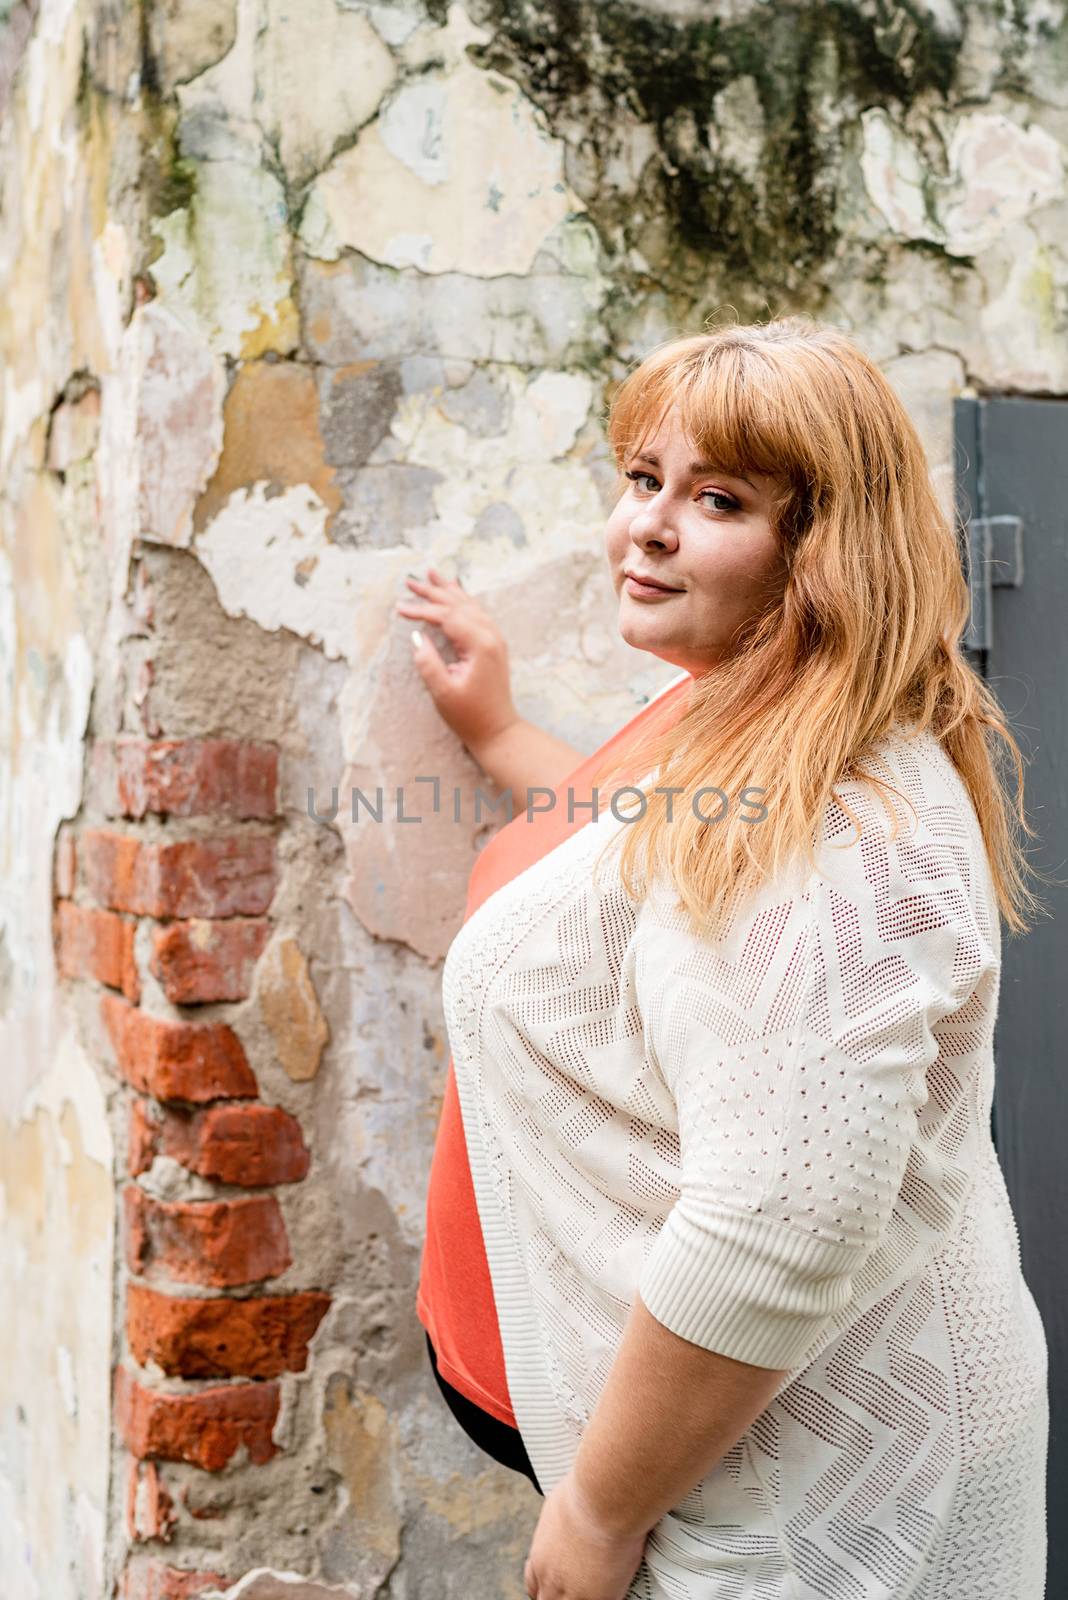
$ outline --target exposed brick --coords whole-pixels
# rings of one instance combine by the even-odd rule
[[[235,1287],[265,1280],[283,1273],[291,1263],[287,1233],[279,1203],[272,1194],[227,1201],[164,1202],[154,1199],[136,1185],[128,1185],[124,1192],[126,1255],[130,1270],[139,1275],[161,1274],[172,1280],[217,1288]]]
[[[225,1023],[197,1024],[158,1018],[126,1004],[115,995],[102,996],[101,1010],[120,1072],[135,1088],[158,1099],[197,1102],[255,1097],[257,1083],[237,1034]]]
[[[221,1471],[240,1447],[246,1446],[251,1462],[261,1465],[277,1453],[271,1436],[278,1414],[280,1393],[277,1381],[214,1386],[193,1393],[173,1394],[146,1388],[126,1368],[118,1367],[115,1377],[115,1423],[128,1449],[140,1459],[184,1461],[208,1471]]]
[[[204,815],[266,819],[277,815],[277,749],[270,745],[217,740],[121,740],[112,745],[98,746],[93,756],[104,791],[103,799],[109,813],[139,819],[149,813],[183,816]]]
[[[269,937],[269,924],[263,920],[241,919],[221,922],[194,919],[184,922],[177,922],[155,930],[151,968],[172,1004],[191,1004],[245,999],[250,991],[255,964]]]
[[[142,1110],[135,1135],[131,1131],[131,1152],[136,1138],[140,1167],[130,1163],[131,1173],[145,1171],[156,1154],[167,1156],[203,1177],[252,1189],[297,1181],[305,1176],[311,1161],[297,1120],[282,1109],[253,1102],[212,1106],[193,1113],[169,1110],[152,1117]]]
[[[63,822],[57,832],[54,853],[53,886],[55,898],[63,900],[70,899],[74,892],[76,877],[76,850],[74,834],[69,824]]]
[[[127,1494],[127,1526],[131,1540],[159,1539],[165,1543],[170,1540],[177,1517],[172,1498],[161,1481],[155,1462],[134,1460],[130,1461]]]
[[[308,1344],[330,1304],[330,1296],[320,1291],[247,1298],[177,1298],[139,1284],[130,1284],[127,1293],[127,1331],[131,1353],[142,1366],[154,1361],[168,1376],[191,1378],[241,1377],[274,1378],[287,1371],[300,1372],[306,1368]]]
[[[167,1565],[157,1560],[139,1560],[135,1558],[127,1566],[122,1577],[120,1591],[121,1600],[191,1600],[209,1590],[227,1588],[230,1580],[218,1572],[196,1572]]]
[[[57,905],[54,931],[58,971],[63,977],[90,979],[119,990],[135,1003],[140,996],[140,980],[134,956],[134,940],[136,924],[110,911],[81,906],[65,900]]]
[[[124,835],[103,830],[86,830],[81,837],[81,869],[90,894],[97,903],[117,910],[132,911],[136,908],[130,903],[133,898],[143,899],[143,890],[138,880],[144,875],[141,869],[142,844],[134,835]]]
[[[87,887],[95,902],[109,908],[157,918],[222,917],[260,914],[270,906],[276,883],[274,838],[258,833],[211,839],[157,843],[105,829],[87,830],[80,839],[81,865]]]
[[[147,1171],[151,1166],[155,1157],[161,1122],[160,1114],[145,1101],[137,1100],[131,1105],[129,1122],[127,1159],[129,1172],[135,1176]]]

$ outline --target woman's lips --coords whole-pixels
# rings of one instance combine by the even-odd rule
[[[646,584],[628,575],[625,579],[625,590],[631,595],[638,598],[668,598],[684,591]]]

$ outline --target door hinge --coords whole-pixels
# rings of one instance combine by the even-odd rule
[[[1023,580],[1023,519],[1015,514],[971,519],[968,525],[969,586],[971,598],[971,613],[969,625],[961,640],[962,647],[974,651],[989,651],[992,644],[992,587],[1020,587]]]

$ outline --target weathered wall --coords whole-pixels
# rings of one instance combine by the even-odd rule
[[[437,986],[480,834],[470,803],[480,774],[438,722],[409,660],[408,624],[392,614],[406,572],[439,565],[481,596],[508,633],[520,708],[590,750],[672,672],[621,645],[599,542],[612,474],[601,431],[608,385],[655,341],[729,305],[744,319],[799,308],[842,324],[884,365],[920,424],[947,508],[952,497],[952,398],[967,387],[1061,393],[1068,385],[1064,148],[1068,138],[1068,31],[1063,4],[646,0],[645,5],[343,0],[43,0],[11,9],[0,51],[0,423],[3,697],[0,940],[2,1279],[11,1304],[0,1371],[0,1557],[8,1597],[167,1599],[239,1584],[243,1595],[521,1596],[522,1561],[540,1504],[522,1479],[488,1463],[453,1425],[434,1388],[413,1308],[426,1182],[447,1057]],[[351,820],[352,786],[387,797],[384,821]],[[439,775],[447,799],[437,816],[417,775]]]
[[[110,1439],[109,1397],[112,1356],[113,1154],[105,1087],[58,986],[51,947],[53,852],[59,823],[79,810],[86,731],[96,670],[105,661],[114,551],[97,498],[92,456],[99,430],[100,378],[116,361],[125,314],[129,267],[124,204],[107,207],[106,156],[124,137],[104,106],[89,119],[78,110],[83,28],[69,3],[14,8],[0,45],[0,205],[0,662],[0,1062],[0,1272],[6,1313],[0,1321],[0,1563],[5,1591],[17,1597],[100,1595],[103,1591]]]

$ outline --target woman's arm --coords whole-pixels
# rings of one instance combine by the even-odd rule
[[[512,791],[512,816],[527,807],[529,788],[556,788],[585,758],[585,754],[528,721],[517,717],[515,721],[485,740],[468,742],[466,747],[476,761],[499,788]]]
[[[569,1473],[549,1492],[537,1525],[524,1572],[527,1594],[538,1600],[623,1600],[642,1558],[647,1538],[661,1517],[707,1474],[769,1404],[788,1369],[772,1370],[723,1356],[682,1338],[659,1322],[636,1294],[617,1353]]]
[[[622,1538],[645,1533],[698,1482],[708,1474],[770,1402],[789,1369],[768,1369],[718,1354],[678,1336],[658,1321],[636,1294],[616,1358],[578,1450],[571,1474],[576,1498],[600,1528]]]

